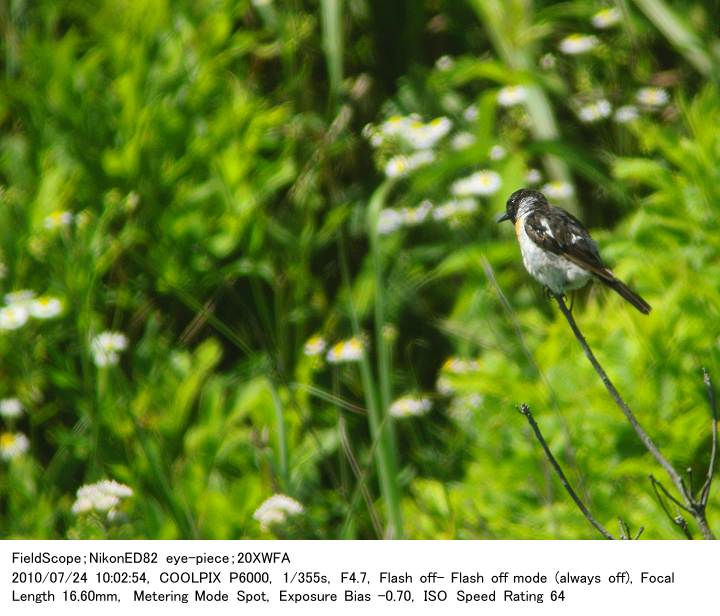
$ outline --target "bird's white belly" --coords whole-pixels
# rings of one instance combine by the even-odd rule
[[[517,219],[516,230],[524,264],[528,272],[537,280],[556,294],[561,294],[573,289],[579,288],[585,285],[591,276],[589,272],[563,257],[544,250],[532,241],[525,231],[524,219]]]

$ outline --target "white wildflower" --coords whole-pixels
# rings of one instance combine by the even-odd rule
[[[442,371],[451,373],[452,374],[465,374],[479,370],[480,365],[478,361],[473,359],[466,359],[454,357],[449,357],[442,366]]]
[[[578,55],[586,53],[596,47],[600,40],[595,35],[585,35],[577,33],[576,34],[572,34],[562,40],[559,45],[560,51],[568,55]]]
[[[498,104],[504,107],[509,107],[520,104],[526,100],[527,92],[523,86],[507,86],[502,88],[498,91],[497,98]]]
[[[20,456],[27,452],[30,444],[28,438],[22,433],[14,433],[6,432],[1,434],[0,435],[0,458],[6,460],[10,460]]]
[[[454,59],[448,55],[444,55],[439,58],[435,61],[435,66],[438,70],[445,71],[450,70],[454,65]]]
[[[616,7],[608,7],[597,12],[591,17],[591,22],[594,27],[600,29],[606,29],[616,25],[621,21],[621,11]]]
[[[23,326],[28,320],[29,316],[29,312],[26,306],[19,304],[14,304],[0,309],[0,330],[14,330]]]
[[[452,395],[454,393],[455,389],[452,383],[448,378],[444,376],[440,376],[437,380],[436,385],[437,390],[441,395],[448,396]]]
[[[353,338],[339,342],[333,346],[327,354],[326,358],[329,363],[336,363],[358,362],[363,358],[365,349],[362,340],[354,336]]]
[[[589,123],[593,123],[610,116],[612,111],[611,103],[605,99],[602,99],[579,108],[578,116],[582,122]]]
[[[478,108],[475,104],[471,104],[471,105],[467,107],[463,113],[463,117],[466,122],[472,123],[476,121],[479,116],[479,112]]]
[[[377,228],[378,234],[385,235],[392,233],[402,227],[404,221],[401,213],[394,209],[390,208],[385,208],[379,214]]]
[[[284,523],[288,517],[294,516],[303,513],[304,509],[303,505],[294,499],[284,494],[275,494],[262,503],[253,514],[253,518],[260,523],[261,528],[266,531],[269,530],[272,525]]]
[[[476,200],[471,198],[465,198],[463,199],[456,199],[450,200],[440,205],[433,210],[432,214],[434,220],[439,221],[450,219],[460,215],[465,215],[470,214],[476,211],[478,207],[478,204]]]
[[[47,319],[52,318],[61,314],[63,307],[62,301],[56,297],[44,296],[30,302],[28,308],[31,316],[38,319]]]
[[[48,215],[44,220],[43,223],[44,228],[48,230],[56,230],[70,225],[73,220],[73,215],[70,211],[64,210],[57,210]]]
[[[642,107],[653,109],[657,109],[665,105],[669,102],[669,95],[666,89],[653,87],[646,87],[638,90],[636,94],[636,100]]]
[[[575,193],[572,185],[567,182],[561,181],[553,181],[543,185],[542,191],[548,198],[562,200],[570,197]]]
[[[485,196],[494,194],[500,189],[502,182],[499,174],[494,171],[488,170],[482,170],[472,174],[453,183],[451,187],[451,192],[457,196],[467,196],[474,195]]]
[[[497,144],[497,145],[492,146],[489,152],[489,156],[491,160],[496,161],[503,159],[507,155],[507,150],[501,145]]]
[[[399,417],[417,416],[425,414],[431,409],[432,404],[429,398],[425,397],[404,396],[394,401],[389,408],[389,414],[394,417],[401,418]]]
[[[76,514],[86,513],[91,511],[106,512],[111,512],[120,504],[122,500],[133,495],[132,489],[125,485],[112,480],[104,480],[96,483],[84,485],[76,491],[76,499],[72,507],[72,512]]]
[[[465,149],[473,145],[476,141],[476,137],[472,134],[468,132],[460,132],[453,136],[451,142],[451,146],[453,150],[460,150]]]
[[[619,124],[624,124],[632,122],[639,118],[639,112],[638,108],[634,105],[625,105],[617,109],[613,117],[614,121]]]
[[[22,289],[8,293],[3,297],[7,305],[26,305],[35,298],[36,295],[34,291],[26,289]]]
[[[411,122],[403,136],[406,142],[413,148],[419,150],[428,150],[433,147],[444,137],[449,133],[452,127],[452,123],[447,117],[438,117],[427,123],[423,123],[419,121]]]
[[[23,407],[20,401],[16,398],[8,398],[0,400],[0,416],[9,419],[13,419],[19,417],[23,411]]]
[[[537,168],[532,168],[528,170],[525,180],[527,184],[533,186],[539,184],[543,178],[542,174]]]
[[[322,336],[318,335],[314,335],[305,342],[304,349],[304,355],[312,357],[320,355],[326,350],[327,344],[325,340]]]
[[[407,226],[414,226],[424,223],[433,208],[433,204],[428,200],[423,200],[416,208],[403,208],[400,212],[403,223]]]
[[[127,348],[128,340],[124,334],[117,332],[109,331],[105,331],[94,338],[91,343],[91,349],[93,356],[94,363],[99,367],[114,365],[118,363],[119,359],[119,354]]]

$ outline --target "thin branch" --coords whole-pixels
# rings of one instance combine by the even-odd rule
[[[692,511],[689,507],[682,503],[676,498],[665,488],[663,484],[652,475],[648,476],[654,488],[656,487],[660,489],[665,496],[670,500],[678,507],[684,510],[688,513],[692,514]]]
[[[681,477],[672,465],[659,450],[650,437],[640,425],[637,419],[620,394],[596,358],[566,304],[562,295],[554,295],[560,309],[565,317],[588,359],[604,384],[606,388],[633,428],[647,449],[668,474],[680,493],[686,496],[686,490]]]
[[[705,539],[716,539],[707,522],[704,502],[696,500],[678,472],[660,451],[643,428],[598,361],[577,324],[562,295],[552,294],[588,359],[613,399],[625,416],[646,448],[660,465],[665,470],[685,502],[682,507],[692,514],[702,534]],[[714,430],[717,430],[717,422],[714,422]],[[668,496],[670,494],[660,486]],[[673,498],[674,503],[679,504],[677,500]]]
[[[563,486],[589,523],[601,533],[605,539],[615,539],[593,516],[571,486],[562,469],[549,448],[530,409],[526,404],[521,404],[520,411],[527,419],[537,439],[544,451],[546,456],[559,478]]]
[[[717,402],[713,385],[707,370],[703,368],[703,374],[712,416],[712,437],[711,454],[706,479],[701,489],[700,496],[700,503],[704,508],[707,504],[713,479],[717,457],[718,445],[718,413]]]

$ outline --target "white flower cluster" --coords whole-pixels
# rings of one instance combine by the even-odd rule
[[[0,435],[0,457],[4,460],[10,460],[20,456],[28,451],[30,443],[29,443],[28,437],[21,433],[5,432]]]
[[[371,145],[378,147],[389,141],[395,141],[414,150],[429,150],[436,146],[450,131],[453,123],[446,117],[438,117],[425,124],[418,115],[413,114],[409,116],[393,116],[378,126],[369,125],[365,127],[364,134],[370,141]]]
[[[294,516],[303,513],[304,509],[303,505],[293,498],[283,494],[275,494],[264,501],[253,514],[253,518],[260,523],[261,528],[266,531],[270,529],[273,525],[284,523],[288,517]]]
[[[0,309],[0,330],[15,330],[26,324],[31,317],[40,320],[53,318],[61,314],[63,310],[63,304],[61,300],[52,296],[44,296],[37,298],[32,290],[20,290],[6,294],[4,298],[6,305]]]
[[[511,107],[524,102],[527,96],[527,90],[522,86],[517,85],[515,86],[507,86],[500,89],[497,95],[497,101],[500,106],[505,107]]]
[[[127,348],[128,344],[128,340],[126,336],[120,332],[106,331],[94,337],[90,345],[94,363],[99,367],[115,365],[119,362],[119,354]]]
[[[306,356],[313,357],[317,356],[322,355],[326,348],[327,344],[323,337],[319,335],[314,335],[305,342],[304,349],[304,353]]]
[[[547,183],[543,185],[541,190],[548,198],[553,199],[562,200],[570,198],[574,193],[573,186],[567,182],[557,180]]]
[[[564,38],[559,45],[559,50],[566,55],[580,55],[589,52],[599,44],[599,39],[593,35],[586,35],[575,33]]]
[[[16,398],[6,398],[0,400],[0,416],[7,419],[14,419],[20,416],[23,411],[22,403]]]
[[[76,495],[76,499],[72,507],[72,512],[76,514],[88,513],[92,511],[105,512],[109,514],[120,504],[122,500],[133,495],[132,489],[125,485],[112,480],[104,480],[96,483],[85,485],[78,489]]]
[[[600,10],[593,15],[591,19],[591,22],[594,27],[598,29],[608,29],[618,24],[621,19],[621,11],[616,7],[609,7]]]
[[[656,110],[666,105],[669,101],[669,95],[666,89],[655,87],[645,87],[638,90],[636,94],[636,100],[639,105],[648,110]]]
[[[587,105],[581,107],[578,112],[578,116],[581,121],[585,123],[594,123],[609,117],[612,112],[612,107],[609,101],[605,99],[601,99]]]
[[[452,194],[459,196],[470,196],[474,195],[481,196],[488,196],[496,193],[500,188],[502,184],[501,178],[497,172],[490,170],[481,170],[469,176],[456,181],[452,184],[451,189]]]
[[[356,336],[347,340],[341,341],[335,344],[327,353],[326,358],[328,362],[334,364],[358,362],[362,360],[365,352],[365,346],[362,340]]]
[[[403,177],[415,170],[431,163],[435,160],[435,154],[430,150],[421,150],[409,155],[397,155],[390,158],[387,162],[384,169],[385,175],[389,178],[398,178]]]
[[[398,418],[423,415],[430,411],[432,404],[429,398],[425,397],[403,396],[392,403],[389,409],[389,414],[394,417]]]
[[[69,226],[72,224],[74,217],[73,213],[67,210],[56,210],[44,218],[43,225],[45,229],[52,231],[58,230]]]
[[[435,221],[452,220],[459,216],[471,214],[475,212],[478,208],[478,204],[476,200],[471,198],[463,198],[459,199],[452,199],[445,202],[433,209],[432,216]]]
[[[431,201],[425,200],[418,206],[414,208],[405,208],[397,209],[389,208],[383,209],[380,213],[378,221],[378,232],[382,235],[387,235],[397,230],[402,227],[410,227],[422,224],[426,220],[433,209]]]

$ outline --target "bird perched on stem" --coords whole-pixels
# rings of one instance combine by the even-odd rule
[[[514,224],[525,267],[530,274],[556,296],[562,296],[568,291],[582,287],[593,277],[615,291],[642,313],[647,315],[651,309],[649,304],[614,275],[601,259],[597,245],[581,222],[569,213],[559,207],[551,206],[541,192],[528,189],[521,189],[514,192],[509,198],[506,205],[506,213],[499,217],[498,222],[509,220]]]

